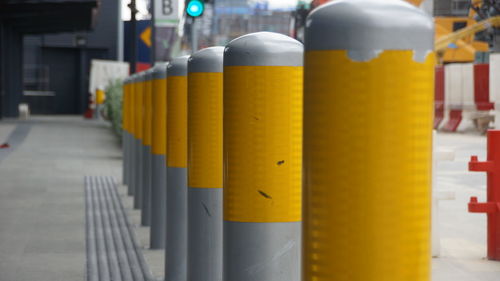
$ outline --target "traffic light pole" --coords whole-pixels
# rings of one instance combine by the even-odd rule
[[[192,18],[191,27],[191,45],[192,53],[195,53],[198,49],[198,35],[196,31],[196,18]]]
[[[155,1],[150,1],[151,5],[150,4],[151,24],[151,47],[150,51],[151,57],[150,55],[151,63],[151,67],[153,67],[156,61],[156,31],[155,12]]]

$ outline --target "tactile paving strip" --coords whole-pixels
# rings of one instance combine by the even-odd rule
[[[134,231],[127,217],[116,186],[116,182],[114,178],[106,176],[86,176],[84,179],[85,183],[86,217],[86,249],[87,253],[86,272],[86,281],[103,281],[107,280],[120,281],[150,281],[154,280],[151,272],[146,263]]]

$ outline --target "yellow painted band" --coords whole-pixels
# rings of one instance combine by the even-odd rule
[[[375,58],[367,62],[357,62],[349,59],[346,50],[310,51],[305,53],[304,114],[304,218],[303,227],[304,281],[327,281],[340,280],[363,281],[429,281],[430,249],[429,245],[430,225],[431,144],[433,119],[434,55],[430,54],[423,63],[413,61],[414,51],[398,50],[385,51]]]
[[[129,86],[129,122],[128,120],[129,126],[129,130],[131,134],[135,137],[135,90],[135,83],[130,83]]]
[[[125,99],[126,105],[126,111],[125,124],[126,131],[130,133],[131,125],[130,127],[131,113],[131,100],[130,102],[131,96],[131,86],[132,85],[128,84],[126,86],[126,101]]]
[[[229,221],[252,222],[295,222],[301,220],[301,168],[302,134],[302,67],[272,66],[231,66],[224,68],[224,133],[223,137],[224,181],[224,219]]]
[[[126,128],[127,132],[131,133],[132,128],[131,124],[132,116],[132,104],[133,104],[131,100],[132,98],[132,88],[130,83],[128,83],[126,90],[127,88],[126,103],[127,103],[126,108]]]
[[[222,188],[222,84],[222,73],[190,73],[188,76],[188,176],[188,183],[189,187],[202,188]]]
[[[143,117],[143,144],[147,146],[151,146],[152,140],[151,142],[152,136],[151,138],[152,132],[152,104],[153,100],[152,87],[152,82],[151,80],[147,80],[143,82],[144,84],[144,99],[143,110],[144,108]]]
[[[167,156],[167,167],[174,167],[187,168],[187,76],[171,76],[167,78]]]
[[[144,94],[143,87],[144,82],[137,82],[135,86],[135,134],[137,139],[142,140],[143,136],[143,99],[144,101],[143,94]]]
[[[104,103],[105,99],[105,94],[104,90],[98,89],[96,91],[96,104],[99,104],[100,105]]]
[[[153,98],[153,114],[152,149],[152,153],[158,155],[166,155],[166,146],[167,116],[166,109],[167,105],[166,78],[162,79],[156,79],[152,80],[153,82],[154,95]]]

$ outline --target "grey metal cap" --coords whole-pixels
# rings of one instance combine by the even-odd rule
[[[155,68],[150,68],[145,71],[144,72],[144,81],[149,81],[153,79],[154,69]]]
[[[319,7],[311,12],[307,18],[305,32],[305,51],[316,50],[348,50],[349,57],[354,60],[366,61],[375,57],[384,50],[415,50],[415,59],[422,60],[434,48],[434,26],[432,18],[423,11],[408,3],[400,0],[337,0]]]
[[[136,75],[135,74],[131,74],[128,78],[129,78],[129,83],[135,83]]]
[[[223,72],[223,65],[224,47],[220,46],[214,46],[216,47],[211,47],[200,50],[191,55],[188,61],[188,73],[201,72]]]
[[[163,79],[167,77],[167,70],[168,62],[159,62],[158,64],[157,62],[153,69],[153,79]]]
[[[145,81],[145,71],[141,71],[141,72],[136,73],[136,77],[135,81],[136,83]]]
[[[122,82],[123,85],[129,84],[130,82],[131,76],[128,76],[124,78]]]
[[[167,76],[187,76],[187,62],[189,57],[190,56],[187,55],[175,58],[171,61],[170,62],[167,67]]]
[[[285,35],[271,32],[258,32],[245,35],[232,40],[226,47],[224,53],[224,66],[303,66],[303,45],[298,41]]]

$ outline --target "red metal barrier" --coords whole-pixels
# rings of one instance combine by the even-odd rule
[[[478,111],[479,110],[493,110],[493,103],[490,102],[489,95],[489,64],[475,64],[474,67],[474,100]]]
[[[460,124],[460,123],[462,120],[462,110],[460,109],[456,110],[450,110],[449,113],[449,117],[448,121],[442,128],[442,130],[451,132],[455,132]]]
[[[487,161],[483,162],[479,162],[477,156],[472,156],[469,165],[469,171],[474,171],[487,172],[487,202],[482,203],[478,203],[477,197],[472,197],[468,205],[469,212],[476,213],[487,213],[487,255],[490,260],[500,260],[500,130],[489,130],[487,134],[488,139],[487,150]]]
[[[434,127],[436,130],[444,118],[444,94],[445,92],[444,85],[445,80],[444,75],[444,67],[442,66],[437,66],[435,70],[435,112],[434,123]]]

